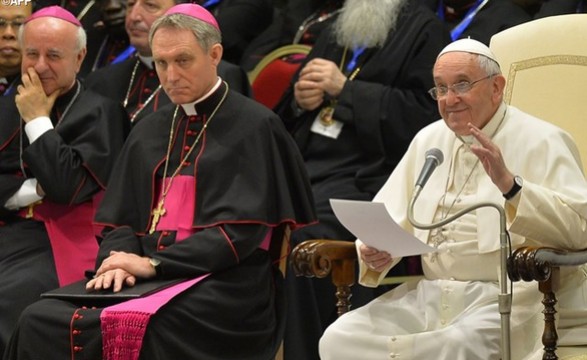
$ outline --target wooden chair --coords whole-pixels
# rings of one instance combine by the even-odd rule
[[[539,19],[513,27],[493,36],[490,46],[499,60],[503,72],[507,79],[505,94],[506,102],[540,118],[554,123],[574,136],[580,150],[584,168],[587,164],[587,104],[585,100],[587,79],[587,42],[583,41],[587,30],[587,14],[570,14]],[[516,250],[508,260],[508,273],[512,281],[537,281],[539,289],[544,295],[545,326],[543,331],[544,359],[558,359],[556,352],[558,337],[555,324],[556,286],[558,269],[562,266],[574,266],[587,263],[587,251],[568,252],[559,249],[522,247]],[[322,278],[330,275],[337,289],[336,293],[339,316],[351,308],[350,288],[354,283],[357,258],[354,244],[343,241],[319,239],[302,242],[292,252],[290,260],[297,275]],[[586,347],[560,349],[562,359],[582,359],[587,351]]]
[[[579,148],[584,168],[587,168],[587,103],[585,99],[585,86],[587,82],[587,44],[584,39],[584,35],[587,31],[587,14],[571,14],[543,18],[516,26],[494,35],[491,40],[490,47],[498,59],[507,83],[504,96],[505,102],[533,115],[553,123],[569,132],[575,139]],[[557,359],[556,351],[558,336],[556,331],[555,318],[557,300],[555,294],[558,270],[562,266],[574,266],[587,263],[587,250],[571,253],[558,249],[524,247],[515,250],[513,254],[508,260],[508,274],[512,281],[537,281],[539,289],[543,294],[545,325],[542,339],[545,351],[543,359]],[[578,351],[587,354],[587,347]],[[560,348],[561,352],[573,350]]]
[[[253,98],[271,109],[276,106],[281,97],[290,84],[291,79],[311,49],[309,45],[294,44],[281,47],[266,55],[248,74],[249,81],[251,85],[253,94]]]

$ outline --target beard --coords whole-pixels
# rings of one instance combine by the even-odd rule
[[[394,31],[397,24],[397,18],[407,0],[346,0],[341,12],[334,25],[334,28],[337,44],[341,46],[350,48],[363,47],[369,48],[382,46],[390,33]]]

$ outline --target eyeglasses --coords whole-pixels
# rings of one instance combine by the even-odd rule
[[[12,27],[13,30],[18,30],[24,23],[24,19],[16,19],[11,21],[3,18],[0,18],[0,31],[5,31],[8,26]]]
[[[450,86],[439,86],[431,88],[428,92],[434,100],[438,100],[447,96],[449,90],[452,90],[454,94],[458,96],[463,95],[470,91],[473,87],[473,86],[481,81],[488,79],[496,75],[494,74],[490,75],[472,82],[466,81],[462,81],[457,83]]]

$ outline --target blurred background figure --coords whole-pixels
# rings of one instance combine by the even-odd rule
[[[526,9],[533,18],[540,18],[550,16],[577,13],[584,13],[587,9],[587,1],[583,0],[511,0]]]
[[[283,4],[277,5],[273,21],[265,30],[252,40],[243,53],[240,64],[245,71],[249,71],[266,55],[279,47],[291,44],[303,44],[312,46],[317,39],[321,31],[336,19],[336,15],[340,12],[344,0],[288,0]]]
[[[444,21],[451,33],[452,41],[469,37],[489,45],[490,38],[496,33],[516,25],[523,23],[532,19],[529,13],[522,7],[511,0],[423,0],[423,3],[436,13],[439,18]]]
[[[266,29],[272,23],[275,4],[276,0],[195,0],[190,2],[201,5],[211,12],[217,20],[222,32],[222,43],[224,51],[223,56],[224,60],[235,64],[239,64],[244,51],[251,41]]]
[[[27,3],[23,2],[19,4],[13,4],[7,5],[3,2],[0,3],[0,95],[8,94],[14,91],[14,88],[19,80],[21,62],[22,56],[20,46],[17,38],[19,29],[22,25],[27,17],[32,13],[32,1]]]
[[[82,66],[82,71],[86,74],[107,65],[124,60],[132,51],[127,34],[125,30],[125,19],[127,0],[98,0],[98,7],[100,14],[100,19],[92,25],[92,29],[88,32],[99,34],[93,44],[88,44],[88,54]]]

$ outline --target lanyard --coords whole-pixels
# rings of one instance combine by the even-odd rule
[[[488,0],[477,0],[474,6],[471,7],[465,15],[463,19],[460,23],[455,26],[451,32],[451,37],[453,41],[459,38],[466,29],[470,24],[474,17],[483,6],[485,6]],[[444,11],[444,4],[443,0],[440,0],[437,13],[440,19],[444,21],[445,20]]]
[[[351,59],[347,65],[346,67],[346,71],[350,73],[357,65],[357,60],[360,55],[365,51],[366,47],[362,46],[364,47],[358,47],[353,49],[353,54]]]
[[[4,92],[3,95],[4,96],[8,96],[14,90],[14,86],[13,86],[16,81],[16,79],[12,81]]]
[[[222,0],[206,0],[201,6],[205,8],[208,8],[218,4]]]
[[[135,48],[131,45],[128,47],[115,58],[111,63],[112,64],[116,64],[122,62],[130,57],[135,52]]]

